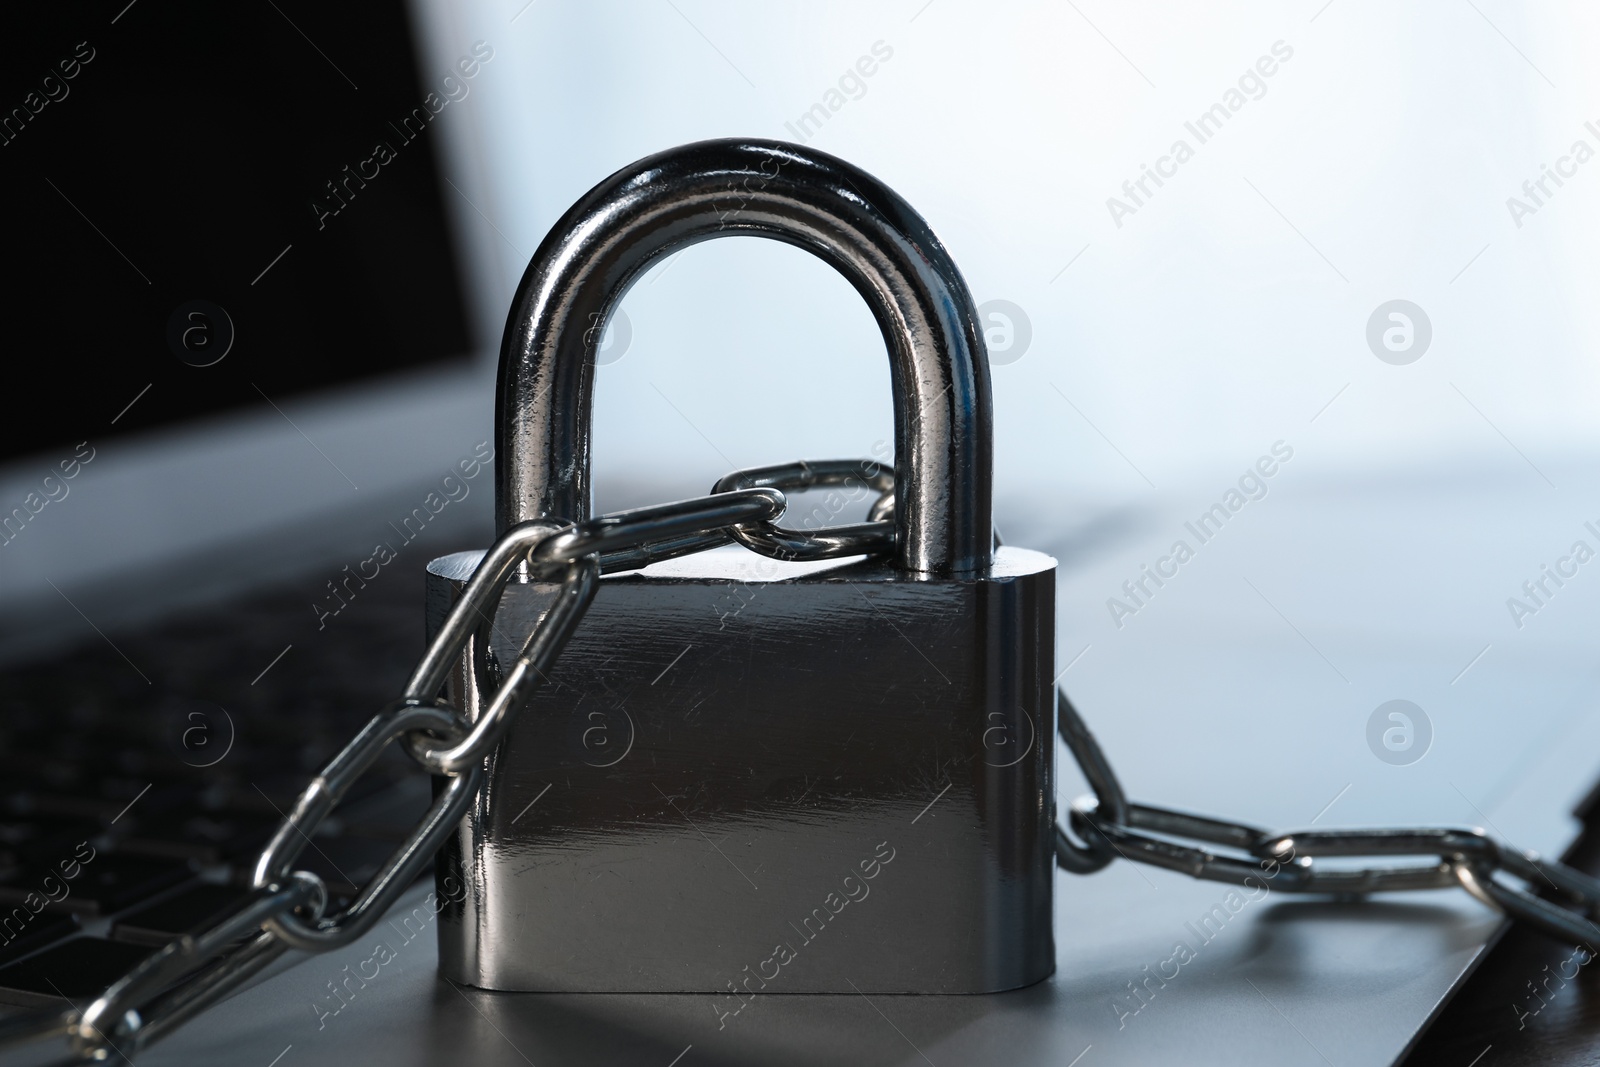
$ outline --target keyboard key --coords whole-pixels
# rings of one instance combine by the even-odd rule
[[[45,910],[83,915],[108,914],[147,899],[163,890],[195,877],[188,864],[163,859],[100,852],[80,865],[76,878],[65,880],[59,868],[24,868],[0,888],[0,903],[13,906],[46,897]],[[57,899],[50,900],[63,889],[66,893]]]
[[[9,912],[0,911],[0,965],[12,962],[53,942],[62,940],[78,932],[80,928],[78,922],[71,916],[44,913],[34,914],[23,907]]]
[[[117,921],[112,927],[111,936],[116,940],[160,947],[179,935],[208,927],[248,899],[248,891],[236,885],[199,884],[154,904],[137,909]]]
[[[74,971],[114,954],[112,972],[82,983],[56,981],[67,995],[91,996],[147,948],[207,921],[243,898],[249,864],[315,772],[399,691],[421,650],[421,572],[376,581],[317,639],[303,581],[288,582],[119,636],[119,646],[156,684],[150,685],[98,638],[43,661],[8,666],[6,691],[0,693],[0,967],[43,960]],[[296,864],[326,878],[335,910],[384,862],[432,801],[430,780],[394,745],[355,786]],[[59,1002],[54,990],[22,971],[8,971],[0,1001]],[[60,871],[85,841],[99,851],[69,882]],[[195,868],[231,866],[229,887],[202,882]],[[81,919],[109,919],[110,939],[83,936]],[[216,748],[197,752],[190,730],[203,721]]]
[[[195,813],[186,818],[147,819],[132,833],[117,842],[119,853],[187,860],[207,865],[250,856],[263,847],[282,820],[273,812],[225,811]]]
[[[10,872],[19,867],[59,867],[62,862],[70,863],[80,853],[88,856],[89,843],[101,834],[101,825],[97,820],[35,815],[26,817],[6,817],[0,821],[0,883],[10,882]]]
[[[27,1007],[66,1006],[66,1001],[82,1003],[98,995],[152,952],[151,947],[91,937],[78,937],[0,968],[0,1002]]]

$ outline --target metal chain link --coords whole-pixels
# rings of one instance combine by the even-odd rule
[[[1063,690],[1057,689],[1058,731],[1095,793],[1074,803],[1068,816],[1075,841],[1058,822],[1056,832],[1057,864],[1074,873],[1092,873],[1120,857],[1183,873],[1195,878],[1256,887],[1267,884],[1285,892],[1348,895],[1461,886],[1485,904],[1558,939],[1584,944],[1600,942],[1600,881],[1559,861],[1510,848],[1477,829],[1427,827],[1277,832],[1173,810],[1128,802],[1102,750]],[[1431,857],[1432,863],[1322,868],[1315,859],[1362,857]],[[1185,839],[1232,850],[1221,854],[1185,843]],[[1519,879],[1525,886],[1507,885],[1498,875]]]
[[[894,549],[893,470],[870,460],[793,463],[736,472],[720,480],[707,497],[606,515],[575,524],[539,519],[512,528],[488,550],[415,669],[400,700],[376,715],[308,785],[252,867],[252,890],[246,902],[209,928],[177,938],[133,968],[85,1009],[31,1013],[0,1021],[0,1048],[64,1040],[65,1064],[126,1058],[232,992],[290,949],[321,953],[348,944],[366,933],[431,860],[481,790],[486,759],[555,662],[595,596],[599,576],[735,542],[782,561],[882,554]],[[1070,873],[1091,874],[1121,857],[1201,878],[1250,886],[1270,880],[1283,891],[1345,895],[1460,885],[1486,904],[1556,937],[1583,943],[1600,941],[1600,882],[1564,864],[1510,849],[1475,829],[1317,830],[1285,833],[1129,802],[1099,745],[1063,691],[1058,689],[1058,730],[1094,793],[1071,806],[1067,828],[1056,823],[1056,863]],[[292,867],[316,829],[392,741],[400,743],[423,768],[447,780],[424,819],[350,903],[328,915],[328,891],[319,876]],[[471,637],[481,658],[502,592],[512,580],[556,583],[557,598],[510,662],[474,664],[498,685],[481,714],[470,723],[439,697],[450,672]],[[880,493],[865,522],[805,533],[776,525],[788,505],[783,490],[865,486]],[[1429,857],[1433,862],[1389,867],[1321,868],[1313,857]],[[1523,881],[1568,906],[1499,880],[1501,873]],[[1232,854],[1214,853],[1184,840],[1228,848]]]

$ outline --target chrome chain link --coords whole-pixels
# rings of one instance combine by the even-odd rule
[[[1073,873],[1090,874],[1121,858],[1161,867],[1200,879],[1293,892],[1343,896],[1460,886],[1487,905],[1558,939],[1589,945],[1600,943],[1600,881],[1566,864],[1501,844],[1478,829],[1429,827],[1271,832],[1247,825],[1127,801],[1108,760],[1063,690],[1057,689],[1058,730],[1094,793],[1072,804],[1068,820],[1075,839],[1057,821],[1056,852],[1058,865]],[[1314,860],[1354,857],[1428,858],[1432,862],[1374,866],[1319,866]],[[1223,847],[1231,851],[1220,854],[1184,841]],[[1523,887],[1508,885],[1497,876],[1502,874],[1523,882]]]
[[[127,1058],[243,985],[290,949],[324,953],[364,935],[419,876],[483,787],[485,760],[556,661],[595,596],[599,576],[732,543],[780,560],[814,560],[886,553],[894,548],[893,470],[873,461],[800,462],[736,472],[717,482],[710,496],[601,516],[577,524],[538,519],[513,527],[488,550],[412,674],[400,699],[373,718],[306,788],[252,866],[251,891],[245,903],[204,930],[179,937],[148,957],[83,1010],[37,1012],[0,1020],[0,1048],[60,1041],[64,1064]],[[1058,731],[1092,789],[1056,827],[1056,863],[1071,873],[1090,874],[1121,857],[1208,880],[1341,896],[1461,885],[1484,903],[1558,938],[1590,944],[1600,941],[1600,882],[1569,866],[1505,847],[1476,829],[1316,830],[1282,833],[1128,801],[1107,758],[1064,692],[1058,688]],[[329,915],[327,888],[317,875],[293,867],[299,855],[345,793],[396,740],[427,771],[448,781],[419,825],[351,902]],[[558,584],[557,598],[510,662],[474,664],[499,683],[483,712],[470,724],[439,696],[470,637],[481,657],[502,592],[512,580]],[[776,525],[788,505],[784,491],[863,486],[879,493],[866,522],[802,532]],[[1313,858],[1428,857],[1432,862],[1392,866],[1322,868]],[[1532,888],[1506,885],[1502,873]],[[1219,854],[1185,841],[1231,850]]]

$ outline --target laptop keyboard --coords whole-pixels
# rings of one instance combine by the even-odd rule
[[[55,657],[6,670],[0,692],[0,1004],[28,1007],[85,1003],[166,940],[223,915],[246,896],[251,863],[307,781],[366,721],[399,692],[422,647],[421,575],[384,575],[321,629],[304,590],[276,589],[107,640],[88,629],[84,643]],[[429,779],[392,745],[317,833],[296,864],[324,878],[334,906],[349,898],[393,851],[432,799]]]

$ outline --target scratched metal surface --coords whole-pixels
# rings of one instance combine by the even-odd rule
[[[1584,533],[1582,503],[1510,474],[1452,483],[1444,478],[1342,485],[1277,479],[1270,496],[1245,508],[1118,630],[1104,601],[1168,549],[1205,494],[1123,514],[1022,505],[1000,515],[1008,540],[1052,552],[1060,562],[1058,659],[1068,685],[1136,797],[1283,826],[1413,822],[1484,824],[1521,846],[1557,851],[1576,831],[1568,813],[1594,780],[1600,759],[1600,717],[1592,713],[1600,580],[1584,571],[1519,630],[1508,620],[1505,599]],[[306,1063],[668,1063],[883,1064],[955,1063],[1098,1064],[1386,1064],[1396,1059],[1498,929],[1498,919],[1461,893],[1436,892],[1347,905],[1268,894],[1230,910],[1226,888],[1120,863],[1092,877],[1055,876],[1056,975],[1026,990],[979,997],[760,996],[726,1019],[706,995],[486,994],[440,982],[431,932],[404,940],[405,925],[380,927],[365,944],[296,965],[245,992],[138,1059],[152,1067],[231,1062],[241,1047],[263,1065],[288,1048],[280,1067]],[[1434,734],[1426,757],[1407,766],[1383,762],[1366,745],[1367,720],[1389,699],[1411,699],[1428,714]],[[343,1004],[326,985],[360,968],[384,940],[396,956]],[[858,919],[898,906],[886,890],[861,903]],[[1556,484],[1577,487],[1586,479],[1551,469]],[[1060,774],[1062,798],[1081,788],[1071,773]]]

